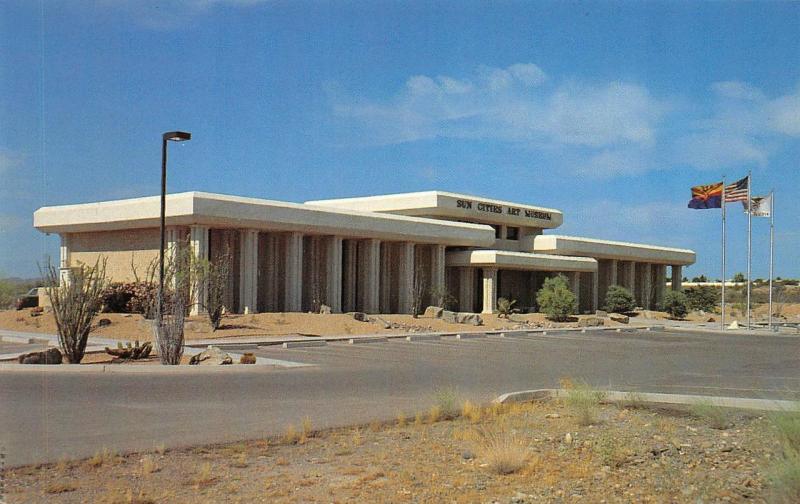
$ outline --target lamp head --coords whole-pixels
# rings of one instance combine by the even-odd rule
[[[187,141],[191,139],[191,133],[187,132],[179,131],[175,131],[171,132],[167,132],[163,134],[163,141],[172,141],[176,142]]]

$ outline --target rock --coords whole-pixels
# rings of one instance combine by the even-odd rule
[[[728,329],[739,329],[740,327],[740,326],[737,320],[734,320],[728,327]]]
[[[578,323],[578,327],[589,327],[602,326],[605,324],[601,318],[594,316],[590,316],[579,319]]]
[[[548,413],[550,414],[546,414],[545,417],[547,419],[556,419],[560,418],[560,415],[557,413]]]
[[[471,313],[464,313],[460,312],[455,314],[455,319],[456,323],[463,324],[467,324],[477,326],[483,325],[483,321],[479,314]]]
[[[568,432],[564,437],[564,443],[569,445],[570,444],[572,443],[573,439],[571,433]]]
[[[423,316],[429,318],[441,318],[444,310],[442,308],[435,306],[428,306],[425,310]]]
[[[456,323],[456,313],[451,311],[445,310],[443,310],[440,317],[439,318],[448,323]]]
[[[603,310],[596,310],[595,315],[595,316],[599,317],[604,318],[609,316],[608,312],[607,312]]]
[[[319,313],[324,315],[328,315],[332,314],[332,310],[330,306],[323,304],[320,305]]]
[[[209,345],[207,349],[202,352],[191,357],[189,364],[192,365],[224,365],[233,364],[233,360],[230,355],[224,352],[217,347]]]
[[[106,318],[100,318],[97,323],[97,327],[103,327],[110,326],[112,322],[111,321],[110,319]]]
[[[475,456],[473,452],[467,449],[462,452],[462,459],[466,460],[470,460],[475,458]]]
[[[629,322],[629,317],[626,315],[621,314],[617,313],[612,313],[608,315],[608,316],[611,320],[619,323],[628,324]]]
[[[60,350],[56,348],[51,348],[45,351],[35,352],[20,355],[17,361],[21,364],[61,364],[63,360]]]
[[[248,352],[243,354],[240,358],[240,364],[255,364],[256,362],[256,356],[252,353]]]
[[[708,317],[708,319],[706,319],[706,322],[716,322],[716,319],[713,317]]]
[[[366,313],[360,312],[355,312],[352,314],[353,318],[357,321],[364,322],[369,322],[369,318]]]

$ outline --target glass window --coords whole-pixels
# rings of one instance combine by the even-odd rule
[[[506,235],[506,239],[511,240],[518,240],[519,238],[519,228],[517,227],[507,227]]]

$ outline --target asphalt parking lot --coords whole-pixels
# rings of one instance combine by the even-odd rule
[[[452,386],[462,398],[484,403],[505,392],[558,386],[559,379],[567,377],[610,389],[763,398],[797,398],[800,391],[800,339],[793,337],[641,331],[635,332],[568,332],[458,340],[451,336],[437,341],[409,342],[398,338],[380,343],[332,343],[322,347],[287,349],[273,346],[251,349],[259,357],[309,364],[304,367],[253,366],[253,370],[190,372],[174,369],[169,372],[0,373],[0,431],[10,465],[88,456],[104,447],[116,450],[152,449],[154,445],[181,446],[212,443],[281,434],[289,423],[297,425],[307,416],[316,429],[394,418],[399,410],[409,415],[433,405],[435,390]]]

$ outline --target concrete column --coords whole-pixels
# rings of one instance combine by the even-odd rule
[[[397,270],[398,276],[397,280],[398,296],[398,312],[408,314],[412,312],[413,295],[415,271],[415,253],[414,244],[409,242],[403,242],[397,246]]]
[[[71,278],[71,273],[70,269],[71,265],[71,261],[70,254],[71,256],[70,236],[67,232],[60,234],[60,249],[59,272],[59,276],[61,284],[68,284]]]
[[[467,267],[458,267],[459,281],[459,290],[458,294],[459,298],[459,310],[463,312],[473,312],[474,286],[474,272],[473,268]]]
[[[596,311],[599,307],[599,273],[595,271],[592,275],[592,305],[591,310]]]
[[[581,272],[568,272],[567,274],[570,290],[575,294],[577,311],[579,314],[581,311],[581,288],[580,284]]]
[[[374,239],[370,239],[359,242],[358,254],[359,258],[358,287],[359,301],[360,309],[367,313],[377,313],[379,309],[380,251],[380,240]]]
[[[431,283],[430,288],[431,292],[441,295],[445,290],[445,245],[433,245],[431,248]]]
[[[256,313],[258,310],[257,304],[258,296],[258,272],[259,268],[258,255],[258,239],[259,231],[248,229],[242,230],[239,234],[240,244],[239,249],[240,253],[239,268],[239,311],[242,313]]]
[[[382,313],[392,313],[391,301],[392,273],[393,266],[392,261],[392,249],[394,244],[389,242],[383,242],[380,246],[380,282],[379,305],[379,311]]]
[[[349,312],[357,310],[357,294],[358,246],[358,242],[353,240],[344,240],[343,247],[343,253],[344,257],[343,264],[343,291],[342,304],[343,311]]]
[[[284,290],[284,310],[288,312],[297,312],[302,311],[302,297],[303,287],[302,283],[303,273],[303,236],[301,233],[294,232],[286,234],[285,239],[284,273],[285,277]]]
[[[276,312],[280,310],[280,305],[279,294],[282,290],[279,283],[279,270],[282,269],[280,263],[280,247],[278,236],[272,233],[260,235],[259,246],[259,256],[258,260],[260,265],[259,290],[259,309],[268,312]]]
[[[337,236],[329,236],[326,242],[326,266],[325,270],[326,284],[326,304],[330,305],[332,313],[340,313],[342,309],[342,238]]]
[[[678,291],[682,289],[682,266],[678,265],[672,265],[671,268],[672,275],[671,276],[671,290]]]
[[[482,270],[483,304],[482,313],[487,314],[495,313],[497,306],[497,291],[496,293],[498,272],[497,268],[483,268]]]
[[[190,226],[190,246],[195,259],[206,262],[209,258],[209,226]],[[192,305],[190,311],[190,315],[197,315],[206,311],[207,297],[207,285],[203,282],[199,282],[198,279],[193,279],[193,298],[191,301]]]
[[[619,261],[615,259],[609,260],[609,271],[608,286],[614,285],[618,285],[618,275]]]
[[[654,307],[659,308],[663,302],[666,280],[666,266],[662,264],[653,265],[654,270],[655,292]]]
[[[652,283],[652,276],[651,263],[643,263],[642,268],[643,286],[642,299],[643,307],[648,310],[653,308]]]

